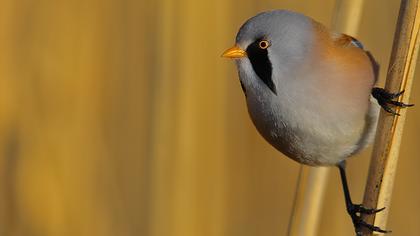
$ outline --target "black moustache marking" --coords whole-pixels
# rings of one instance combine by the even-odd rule
[[[246,89],[242,81],[240,79],[240,84],[242,89],[245,96],[246,98],[247,96],[247,94]]]
[[[269,59],[268,54],[268,50],[266,49],[260,49],[259,44],[260,40],[256,40],[256,41],[248,46],[246,50],[249,59],[252,65],[253,69],[257,75],[272,92],[277,95],[276,87],[275,86],[272,79],[272,65]]]

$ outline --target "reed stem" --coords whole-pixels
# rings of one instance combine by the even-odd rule
[[[385,229],[389,211],[400,146],[405,119],[406,109],[396,110],[402,116],[394,116],[382,111],[379,119],[377,132],[370,165],[363,203],[364,206],[370,208],[378,208],[387,207],[384,211],[375,215],[362,215],[363,219],[368,223],[373,224]],[[391,57],[388,70],[385,88],[387,91],[394,92],[405,90],[405,92],[399,99],[401,102],[408,103],[414,76],[414,71],[417,59],[419,44],[420,11],[419,4],[419,0],[402,0],[396,29]],[[363,235],[374,235],[366,230]]]

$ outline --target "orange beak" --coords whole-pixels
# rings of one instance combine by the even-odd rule
[[[236,45],[231,48],[227,49],[222,55],[222,57],[234,59],[242,58],[247,56],[247,55],[246,51],[245,51]]]

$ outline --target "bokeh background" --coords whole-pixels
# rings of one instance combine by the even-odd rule
[[[62,1],[0,0],[0,235],[11,236],[208,236],[286,236],[300,166],[276,151],[259,136],[249,120],[233,62],[220,58],[221,51],[232,45],[237,29],[250,16],[267,9],[289,9],[301,12],[331,27],[335,0],[218,0],[206,1],[184,0],[175,1],[83,0]],[[393,235],[418,235],[420,231],[420,161],[419,150],[420,128],[420,110],[416,107],[408,111],[388,228],[394,231]],[[386,73],[400,0],[369,0],[364,3],[360,29],[356,35],[381,63],[381,85]],[[351,222],[345,211],[338,171],[333,170],[330,175],[318,235],[354,235]],[[361,202],[369,160],[369,150],[349,161],[349,181],[354,200]],[[416,77],[411,102],[420,104],[420,81]]]

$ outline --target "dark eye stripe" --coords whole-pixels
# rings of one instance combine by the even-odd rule
[[[272,78],[272,65],[268,57],[268,53],[267,49],[260,49],[259,44],[260,40],[258,40],[253,43],[249,45],[246,51],[249,59],[255,72],[258,76],[269,88],[274,94],[277,94],[275,85],[274,84]]]

